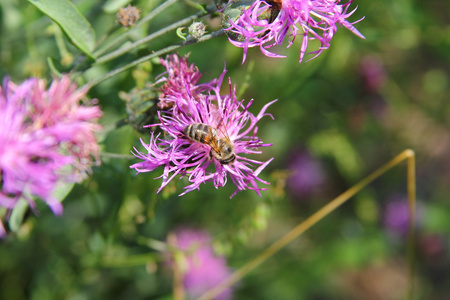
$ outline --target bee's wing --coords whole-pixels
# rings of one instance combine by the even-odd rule
[[[223,137],[229,141],[230,141],[230,139],[226,128],[226,124],[224,124],[223,119],[223,117],[222,117],[219,122],[217,126],[217,130],[220,132]]]
[[[211,140],[209,141],[209,145],[216,153],[220,154],[221,152],[221,150],[218,142],[219,140],[218,134],[217,130],[211,127],[208,129],[210,130]]]

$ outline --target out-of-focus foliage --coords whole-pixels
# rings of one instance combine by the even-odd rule
[[[190,53],[189,61],[196,64],[207,80],[219,76],[226,62],[228,74],[242,91],[242,98],[255,100],[251,110],[255,113],[270,100],[280,99],[269,108],[275,120],[263,119],[258,133],[264,141],[275,144],[258,156],[258,160],[276,159],[260,175],[272,184],[261,198],[246,190],[229,199],[234,189],[231,185],[218,191],[210,184],[179,198],[183,184],[174,182],[157,195],[160,171],[137,175],[128,167],[136,161],[129,154],[133,146],[140,147],[139,137],[149,140],[148,132],[140,133],[127,121],[134,118],[143,123],[151,123],[146,114],[154,104],[134,105],[133,100],[141,93],[153,102],[155,76],[164,70],[156,59],[91,88],[90,97],[97,98],[104,112],[101,122],[105,129],[101,137],[102,163],[83,184],[75,186],[64,202],[64,215],[57,219],[44,204],[38,204],[39,217],[28,211],[21,229],[0,242],[0,299],[171,299],[172,276],[152,240],[166,241],[168,233],[182,226],[207,230],[213,237],[216,250],[227,257],[230,267],[237,269],[315,211],[406,148],[415,149],[417,157],[417,194],[420,212],[414,249],[417,275],[414,294],[417,299],[450,299],[450,257],[448,253],[450,237],[450,31],[448,15],[449,1],[363,1],[355,0],[359,7],[354,18],[366,17],[356,27],[367,39],[363,40],[339,29],[329,49],[312,61],[298,65],[298,48],[278,49],[288,56],[284,59],[267,58],[256,49],[250,49],[245,64],[241,65],[242,50],[231,45],[225,36],[183,48],[179,54]],[[405,238],[383,222],[388,204],[406,196],[406,167],[403,163],[387,173],[248,275],[235,288],[234,299],[401,299],[406,293],[408,282]],[[31,76],[51,78],[52,71],[68,72],[83,55],[51,21],[35,7],[23,1],[0,1],[0,77],[8,75],[18,83]],[[110,8],[112,1],[71,1],[93,27],[98,40],[109,34],[111,28],[117,28],[115,10]],[[181,40],[173,31],[114,60],[94,67],[83,77],[77,77],[81,84],[121,65]],[[129,40],[134,41],[198,11],[196,7],[180,1],[131,34]],[[160,3],[154,1],[133,1],[144,17]],[[205,18],[207,32],[219,29],[219,18]]]

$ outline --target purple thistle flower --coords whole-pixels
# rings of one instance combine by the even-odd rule
[[[287,180],[287,187],[292,197],[300,199],[306,198],[323,185],[325,181],[325,173],[320,162],[312,157],[308,152],[300,150],[294,153],[289,161],[289,168],[290,174]]]
[[[166,59],[161,59],[161,64],[166,68],[166,72],[161,74],[156,78],[159,78],[156,84],[160,83],[164,83],[161,88],[161,93],[159,99],[158,107],[162,109],[170,109],[175,103],[174,99],[181,99],[189,97],[187,90],[189,90],[192,96],[196,98],[200,92],[207,90],[204,84],[197,85],[198,81],[201,79],[202,75],[194,64],[189,64],[187,60],[188,56],[180,57],[176,54],[168,55]],[[190,88],[186,88],[187,85]]]
[[[202,94],[191,93],[191,86],[186,83],[185,90],[186,96],[182,97],[179,93],[165,97],[175,104],[169,111],[159,112],[160,123],[148,125],[145,127],[158,126],[163,131],[164,135],[152,133],[149,144],[141,140],[142,144],[146,149],[148,153],[142,153],[135,148],[134,155],[143,161],[130,166],[138,172],[150,172],[160,166],[164,167],[162,176],[163,182],[158,192],[176,176],[182,177],[187,176],[190,183],[181,195],[199,188],[200,184],[211,180],[216,188],[226,185],[228,175],[237,188],[232,197],[240,190],[251,189],[256,191],[259,196],[261,191],[267,188],[258,188],[257,181],[267,184],[269,183],[259,178],[259,174],[270,162],[273,158],[265,162],[254,160],[240,154],[257,154],[262,152],[257,148],[270,146],[272,144],[265,144],[256,136],[257,132],[256,123],[264,116],[272,116],[264,112],[275,100],[265,105],[257,116],[253,115],[248,110],[254,100],[246,104],[236,99],[235,89],[229,79],[229,94],[221,95],[220,90],[226,71],[225,69],[220,77],[201,86],[208,93]],[[184,132],[186,128],[193,124],[201,124],[206,125],[206,131],[211,130],[209,138],[216,141],[220,140],[228,140],[234,147],[235,160],[230,163],[220,162],[215,155],[212,144],[197,142],[188,138]]]
[[[394,201],[388,203],[385,209],[384,220],[384,224],[387,229],[392,232],[398,235],[402,236],[407,234],[409,227],[409,223],[410,217],[408,203],[405,199]]]
[[[227,266],[226,258],[220,256],[216,256],[211,245],[211,237],[207,232],[190,229],[177,229],[174,234],[176,243],[175,246],[182,251],[185,252],[185,256],[187,265],[184,273],[183,284],[190,298],[197,298],[210,289],[215,287],[228,277],[232,273]],[[228,288],[215,298],[217,300],[224,300],[231,299],[232,295],[232,289]]]
[[[362,80],[363,86],[367,93],[375,93],[380,92],[385,84],[387,77],[387,73],[385,68],[381,60],[373,56],[367,56],[360,60],[359,67],[359,72]]]
[[[346,12],[353,0],[351,0],[345,4],[339,4],[340,0],[256,0],[237,17],[233,16],[236,12],[227,13],[227,8],[223,9],[225,15],[224,26],[230,41],[234,45],[244,49],[243,62],[245,61],[248,48],[259,46],[263,54],[269,57],[285,57],[266,50],[276,45],[281,45],[286,37],[288,37],[288,48],[292,45],[297,36],[302,36],[299,62],[303,62],[309,40],[317,40],[321,43],[318,49],[307,54],[316,54],[310,60],[320,55],[322,51],[329,48],[330,42],[337,30],[337,25],[343,26],[359,37],[365,38],[353,25],[363,19],[352,23],[346,20],[357,10]],[[237,5],[230,1],[230,7]]]
[[[59,80],[54,80],[47,91],[44,82],[35,78],[27,80],[18,86],[6,79],[0,87],[0,205],[8,209],[13,209],[19,199],[24,198],[31,207],[36,208],[32,197],[39,197],[47,203],[56,215],[62,214],[62,206],[59,199],[54,198],[51,194],[57,182],[61,180],[68,182],[79,181],[92,164],[92,156],[98,158],[99,148],[93,131],[101,130],[101,126],[92,121],[101,117],[102,113],[98,106],[83,107],[78,104],[87,91],[76,91],[76,87],[66,76]],[[0,221],[0,235],[4,232]]]
[[[408,234],[410,226],[410,215],[408,199],[406,197],[397,195],[390,198],[384,209],[383,220],[384,225],[388,231],[396,236],[404,237]],[[421,204],[417,202],[416,207],[415,216],[416,214],[415,220],[413,226],[418,227],[421,225],[422,209]]]

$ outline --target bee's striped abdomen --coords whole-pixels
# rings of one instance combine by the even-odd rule
[[[210,158],[214,158],[218,160],[222,165],[233,163],[237,157],[234,153],[234,145],[227,136],[225,137],[219,138],[217,129],[211,126],[201,123],[194,123],[185,127],[183,131],[184,135],[190,140],[199,143],[209,145],[211,148],[210,154]]]
[[[194,123],[189,125],[185,128],[184,133],[188,138],[196,142],[209,145],[215,136],[216,134],[216,130],[210,126],[205,124],[199,123]]]

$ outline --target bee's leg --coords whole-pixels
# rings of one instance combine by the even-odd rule
[[[214,158],[220,161],[220,157],[221,157],[219,153],[217,152],[212,148],[211,149],[209,153],[209,156],[210,160],[214,160],[212,159]]]
[[[213,158],[213,154],[212,153],[213,149],[211,149],[209,153],[209,159],[212,160]]]

